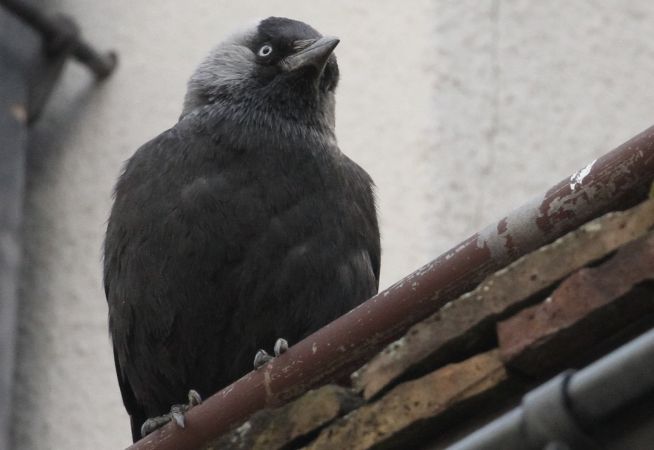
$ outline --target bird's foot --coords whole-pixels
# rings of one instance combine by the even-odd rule
[[[288,350],[288,343],[284,338],[280,338],[276,340],[274,347],[274,357],[270,355],[263,349],[259,349],[256,354],[254,360],[254,366],[255,370],[259,369],[270,361],[275,357],[277,357],[284,353]]]
[[[185,419],[184,414],[194,406],[198,405],[203,401],[197,391],[191,389],[188,393],[188,404],[178,404],[171,406],[170,412],[161,416],[147,419],[143,424],[141,428],[141,435],[144,437],[171,421],[173,421],[183,429],[185,426]]]

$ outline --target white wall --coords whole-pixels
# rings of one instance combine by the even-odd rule
[[[654,4],[648,0],[615,1],[443,0],[350,2],[346,0],[241,2],[209,0],[148,2],[57,0],[49,6],[75,16],[89,40],[103,48],[112,47],[120,51],[120,70],[101,87],[95,87],[85,70],[71,63],[41,122],[35,127],[30,162],[25,232],[26,264],[23,280],[14,429],[17,449],[116,449],[130,443],[128,422],[118,392],[106,327],[106,308],[101,282],[100,251],[112,186],[123,162],[141,144],[173,124],[180,111],[186,79],[203,56],[228,30],[254,17],[279,15],[302,19],[324,33],[342,37],[337,52],[342,75],[338,96],[337,131],[342,149],[369,171],[377,183],[383,236],[382,283],[385,287],[504,213],[532,197],[654,122],[654,91],[650,88],[654,66],[654,42],[651,38]]]

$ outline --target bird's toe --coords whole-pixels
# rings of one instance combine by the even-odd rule
[[[141,436],[144,437],[159,428],[163,426],[172,420],[181,428],[185,428],[185,413],[194,406],[199,405],[202,401],[201,397],[196,390],[191,389],[188,393],[188,404],[180,404],[172,405],[169,413],[160,416],[147,419],[141,427]]]
[[[202,403],[202,399],[200,395],[196,390],[192,389],[188,391],[188,405],[189,409],[194,406],[196,406]]]
[[[255,355],[254,360],[254,369],[256,370],[260,368],[269,362],[272,358],[265,350],[261,349],[260,348]]]
[[[289,347],[287,340],[283,338],[278,338],[274,346],[274,352],[275,356],[279,356],[287,351]]]
[[[180,428],[185,428],[185,418],[184,414],[188,408],[187,405],[174,405],[171,407],[170,416]]]
[[[145,421],[141,427],[141,436],[144,437],[161,427],[170,421],[171,419],[170,415],[166,414],[161,416],[150,418]]]

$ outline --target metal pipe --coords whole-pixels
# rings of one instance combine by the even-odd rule
[[[59,47],[70,44],[70,52],[79,62],[85,65],[96,75],[97,79],[103,79],[110,75],[116,66],[117,58],[115,52],[109,52],[102,54],[98,52],[82,38],[74,22],[65,16],[51,17],[45,14],[36,7],[22,0],[0,0],[0,4],[13,13],[25,23],[39,32],[46,44],[46,48],[50,46]]]
[[[391,341],[397,339],[413,324],[437,311],[445,303],[470,290],[488,275],[504,267],[513,260],[550,242],[590,220],[612,210],[628,208],[645,198],[654,177],[654,126],[560,182],[545,193],[486,228],[392,286],[290,348],[287,352],[259,370],[250,373],[211,397],[187,413],[187,427],[183,429],[168,425],[130,447],[134,449],[193,449],[242,422],[252,413],[262,408],[278,406],[314,387],[336,380],[343,380]]]
[[[481,436],[477,431],[462,440],[446,448],[446,450],[471,450],[471,448],[489,450],[526,450],[524,436],[522,430],[522,412],[519,408],[515,408],[483,427],[484,432]]]
[[[594,430],[601,423],[604,428],[611,427],[610,417],[617,415],[622,408],[627,408],[640,399],[645,399],[654,392],[654,368],[651,363],[654,356],[654,330],[650,330],[579,372],[556,377],[524,396],[522,405],[471,434],[448,448],[448,450],[486,450],[543,449],[551,442],[567,444],[559,448],[597,448],[584,430]],[[542,397],[530,407],[529,397]],[[607,448],[626,448],[607,445]],[[650,428],[649,436],[653,435]]]
[[[0,11],[0,50],[0,450],[13,448],[11,442],[11,425],[15,370],[18,321],[20,272],[23,252],[22,230],[28,139],[27,117],[28,87],[24,74],[30,67],[30,62],[38,56],[40,49],[36,39],[30,39],[31,33],[10,17]],[[3,45],[9,42],[14,45]]]
[[[594,363],[571,378],[568,388],[569,397],[574,400],[573,408],[580,421],[582,426],[598,422],[602,419],[612,415],[626,404],[631,403],[643,398],[654,391],[654,329],[626,344],[618,350]]]

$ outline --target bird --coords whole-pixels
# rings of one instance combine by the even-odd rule
[[[369,174],[339,149],[335,133],[335,93],[340,75],[334,50],[340,39],[323,35],[304,22],[282,17],[267,17],[233,32],[213,49],[191,76],[178,122],[143,145],[126,162],[115,186],[104,242],[103,268],[109,327],[119,387],[128,413],[134,442],[172,418],[183,427],[183,411],[209,396],[252,370],[254,354],[258,367],[270,358],[264,348],[275,342],[275,355],[284,351],[287,342],[297,342],[378,293],[381,252],[375,186]]]

